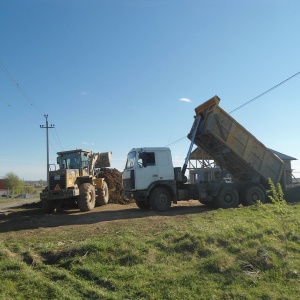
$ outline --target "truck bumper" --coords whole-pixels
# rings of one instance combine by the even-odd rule
[[[57,190],[48,192],[44,192],[40,193],[40,199],[43,200],[56,200],[70,198],[74,197],[79,195],[79,189],[70,189],[66,190]]]
[[[141,201],[146,200],[148,195],[148,191],[146,190],[132,191],[128,191],[128,190],[124,192],[126,197]]]

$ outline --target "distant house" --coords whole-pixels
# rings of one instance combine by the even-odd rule
[[[4,183],[6,179],[0,179],[0,195],[6,194],[7,192],[4,186]]]
[[[279,157],[284,163],[285,172],[286,184],[292,184],[293,182],[293,173],[292,175],[293,170],[291,166],[291,161],[293,160],[297,160],[297,159],[284,154],[274,150],[270,149],[269,150],[271,151]]]
[[[189,159],[189,169],[197,168],[200,167],[200,168],[207,167],[215,167],[216,163],[211,155],[206,152],[205,150],[198,146],[191,154],[190,158]],[[297,160],[297,159],[287,155],[271,149],[268,149],[272,152],[278,156],[284,163],[284,169],[285,173],[284,175],[285,181],[287,185],[293,184],[293,173],[292,175],[293,170],[291,166],[291,161],[293,160]]]

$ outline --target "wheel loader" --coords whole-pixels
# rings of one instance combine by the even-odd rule
[[[105,168],[110,167],[110,162],[111,152],[99,153],[94,153],[90,151],[80,149],[57,152],[57,163],[60,169],[49,171],[49,181],[47,186],[40,195],[43,209],[46,213],[51,213],[76,204],[81,211],[90,211],[95,208],[93,207],[108,204],[109,196],[108,186],[105,180],[101,175],[101,168]]]

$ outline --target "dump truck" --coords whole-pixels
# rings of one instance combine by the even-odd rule
[[[104,205],[108,203],[109,197],[109,191],[104,176],[102,176],[101,169],[110,167],[111,152],[97,153],[81,149],[74,149],[76,150],[63,151],[57,153],[57,163],[60,169],[49,171],[49,182],[47,186],[40,195],[40,197],[44,211],[48,213],[51,213],[71,204],[76,204],[81,211],[90,211],[96,206]]]
[[[169,209],[172,203],[177,203],[177,201],[195,199],[206,205],[211,205],[218,208],[233,208],[241,204],[246,206],[260,202],[264,203],[268,200],[267,193],[270,178],[274,184],[280,183],[285,188],[285,181],[284,162],[273,152],[269,149],[219,106],[220,98],[215,96],[194,109],[195,113],[194,121],[188,136],[191,142],[183,167],[173,167],[171,152],[168,147],[149,147],[133,148],[128,154],[124,171],[122,175],[123,186],[125,195],[134,199],[138,207],[142,209],[152,209],[160,211],[165,211]],[[192,150],[194,144],[205,152],[210,158],[216,162],[216,166],[212,168],[199,168],[190,170],[189,183],[185,175]]]

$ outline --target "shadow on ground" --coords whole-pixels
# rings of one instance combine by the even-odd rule
[[[41,228],[47,228],[63,226],[92,224],[120,220],[133,219],[158,216],[174,216],[194,214],[199,214],[211,210],[211,209],[200,204],[199,205],[185,206],[172,206],[168,212],[158,212],[151,210],[142,210],[136,207],[135,204],[123,205],[108,205],[104,207],[99,207],[92,211],[84,213],[79,211],[76,209],[72,209],[52,214],[45,214],[42,209],[40,203],[37,203],[27,204],[13,208],[13,210],[4,214],[0,215],[0,233],[25,230],[29,230]]]

